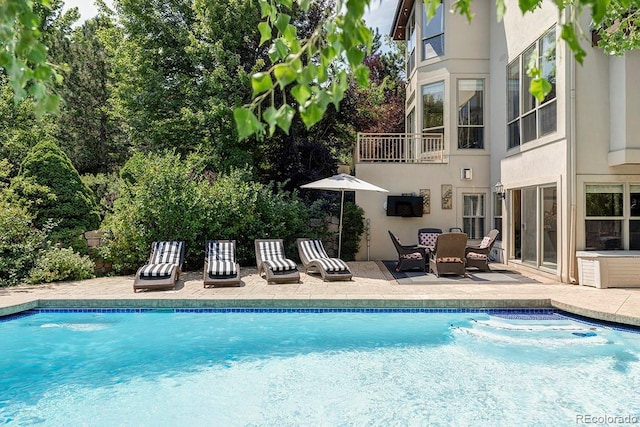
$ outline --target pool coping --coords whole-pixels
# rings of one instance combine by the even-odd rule
[[[133,276],[112,276],[76,281],[8,288],[0,288],[0,317],[38,308],[269,308],[414,308],[473,309],[532,309],[551,308],[596,320],[640,327],[640,288],[631,289],[615,288],[600,289],[592,287],[565,284],[540,276],[533,276],[523,270],[522,274],[530,277],[529,282],[506,283],[500,280],[477,283],[455,283],[448,281],[403,282],[395,280],[380,261],[349,262],[354,275],[351,281],[325,282],[318,276],[301,272],[301,282],[281,285],[268,284],[252,267],[243,268],[241,286],[203,288],[202,271],[184,272],[174,290],[133,293]]]
[[[121,308],[144,309],[178,308],[183,309],[230,308],[310,308],[363,309],[367,308],[384,309],[476,309],[480,310],[505,309],[519,310],[526,309],[556,309],[572,314],[596,320],[632,326],[640,327],[640,319],[633,316],[605,312],[591,309],[548,298],[516,299],[300,299],[292,298],[260,299],[184,299],[180,298],[164,299],[102,299],[88,298],[86,299],[36,299],[23,303],[0,308],[0,317],[10,316],[26,311],[37,309],[113,309]]]

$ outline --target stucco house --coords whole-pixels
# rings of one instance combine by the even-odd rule
[[[584,284],[598,286],[598,275],[608,275],[608,284],[640,285],[640,242],[640,95],[640,52],[634,51],[623,56],[610,56],[586,42],[581,43],[587,52],[583,65],[578,64],[561,39],[558,10],[550,0],[534,13],[523,16],[515,3],[508,3],[504,20],[497,22],[494,0],[473,0],[472,5],[475,16],[471,24],[463,17],[449,12],[452,0],[444,0],[433,20],[427,21],[422,0],[398,0],[392,27],[392,38],[407,42],[406,134],[359,134],[355,157],[355,172],[358,177],[388,189],[391,196],[424,196],[423,216],[389,216],[387,195],[380,193],[358,193],[357,202],[365,211],[368,227],[357,259],[393,259],[396,253],[386,230],[391,230],[404,242],[416,242],[419,227],[460,228],[472,239],[479,239],[494,227],[501,231],[492,256],[506,263],[516,263],[566,283],[577,283],[582,274]],[[542,103],[528,93],[530,80],[525,70],[534,62],[554,87]],[[589,16],[582,17],[582,28],[589,29]]]

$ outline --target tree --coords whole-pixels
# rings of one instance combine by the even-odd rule
[[[263,21],[258,24],[261,46],[269,41],[268,53],[272,65],[256,72],[250,77],[254,101],[233,111],[239,137],[244,138],[254,134],[262,135],[267,129],[272,135],[277,127],[287,133],[296,112],[287,101],[294,98],[298,103],[298,113],[306,126],[311,127],[321,119],[330,104],[337,106],[347,90],[345,70],[340,70],[333,84],[327,84],[329,70],[334,60],[343,57],[361,85],[368,85],[369,71],[362,63],[366,53],[371,49],[372,35],[361,19],[371,0],[338,0],[329,18],[306,38],[300,38],[295,26],[291,25],[291,11],[294,5],[306,13],[313,3],[309,0],[268,0],[259,0]],[[4,68],[17,101],[32,95],[37,113],[57,110],[59,98],[50,91],[59,75],[53,66],[47,62],[46,49],[41,40],[40,19],[33,6],[50,7],[52,0],[4,0],[0,5],[0,39],[2,51],[0,55],[0,68]],[[581,63],[585,54],[580,45],[579,17],[587,7],[595,27],[614,36],[606,39],[603,43],[608,51],[618,54],[640,47],[640,38],[635,30],[640,22],[637,11],[640,7],[640,0],[570,0],[554,3],[561,13],[567,9],[574,11],[561,26],[561,38],[566,41],[576,60]],[[539,72],[532,70],[533,82],[530,91],[539,98],[543,98],[549,86]],[[471,0],[458,0],[453,4],[454,11],[472,19]],[[534,12],[543,0],[523,0],[518,2],[522,13]],[[430,15],[434,14],[441,0],[424,0]],[[149,3],[156,6],[155,11],[167,11],[166,5],[176,4],[176,0],[159,3],[157,0]],[[506,0],[496,0],[498,19],[502,18],[506,9]],[[277,89],[290,96],[282,97],[282,102],[276,103],[274,95]],[[249,21],[240,19],[233,24],[242,24]],[[290,92],[283,90],[293,82]]]
[[[34,215],[34,223],[37,227],[41,227],[51,220],[56,221],[58,230],[68,230],[79,229],[83,231],[91,230],[98,227],[100,220],[97,206],[92,193],[82,182],[78,173],[65,153],[54,143],[50,141],[42,141],[33,147],[20,166],[19,180],[14,180],[13,188],[18,195],[31,201],[30,210]],[[26,191],[32,183],[46,187],[54,197],[40,198],[41,192],[34,194]]]
[[[60,125],[56,134],[58,143],[71,159],[79,174],[109,172],[128,158],[129,141],[123,131],[119,121],[111,116],[108,102],[114,82],[110,76],[112,58],[108,57],[104,44],[99,37],[99,33],[113,27],[114,23],[108,15],[101,13],[96,17],[86,21],[80,26],[67,33],[58,33],[56,39],[51,43],[57,62],[66,64],[67,69],[64,73],[65,79],[59,89],[64,101],[57,121]]]

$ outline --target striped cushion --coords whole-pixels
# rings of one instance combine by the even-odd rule
[[[331,272],[348,271],[349,269],[345,262],[337,258],[330,258],[325,251],[321,240],[316,239],[301,241],[300,243],[300,247],[308,260],[317,262],[322,266],[324,270]]]
[[[208,273],[210,277],[233,276],[237,274],[235,258],[235,252],[233,243],[229,242],[222,242],[212,241],[208,243],[207,249]]]
[[[259,248],[260,256],[264,264],[270,269],[274,271],[287,271],[296,269],[296,264],[291,260],[285,258],[283,248],[281,242],[259,242]]]
[[[150,264],[163,264],[163,263],[179,265],[183,246],[184,242],[178,242],[174,241],[172,242],[156,242],[153,249],[153,253]]]
[[[178,266],[176,264],[162,263],[156,264],[148,264],[143,267],[140,272],[140,278],[161,278],[170,277]]]

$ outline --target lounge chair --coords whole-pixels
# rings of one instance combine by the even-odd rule
[[[236,256],[235,252],[236,244],[235,240],[208,240],[206,244],[204,266],[203,277],[204,287],[219,285],[240,285],[241,281],[240,276],[240,267],[236,260]]]
[[[466,247],[465,254],[467,268],[470,267],[474,267],[480,270],[486,271],[490,271],[488,263],[490,253],[497,237],[500,231],[496,229],[492,229],[482,240],[479,245],[470,245]]]
[[[319,273],[324,281],[339,280],[351,280],[353,275],[346,263],[340,259],[336,258],[330,258],[327,254],[320,239],[298,238],[296,241],[300,258],[306,273]]]
[[[138,289],[169,289],[174,288],[181,272],[182,266],[184,260],[185,246],[184,242],[180,241],[166,241],[162,242],[153,242],[151,246],[151,253],[148,262],[138,270],[135,276],[133,287],[135,293]]]
[[[454,274],[464,276],[466,263],[465,256],[465,250],[468,236],[464,233],[443,233],[437,237],[434,250],[430,251],[429,262],[430,270],[439,277],[442,274]]]
[[[283,243],[283,239],[255,239],[255,250],[258,273],[261,277],[263,272],[268,283],[289,283],[293,282],[300,283],[300,275],[295,262],[285,257]]]
[[[398,255],[398,262],[395,269],[398,272],[415,268],[420,268],[421,271],[426,271],[427,253],[427,248],[419,245],[403,245],[397,237],[388,229],[388,232],[396,250]]]
[[[418,245],[422,246],[426,246],[429,250],[433,250],[437,236],[442,233],[442,229],[438,228],[422,228],[418,230]]]

